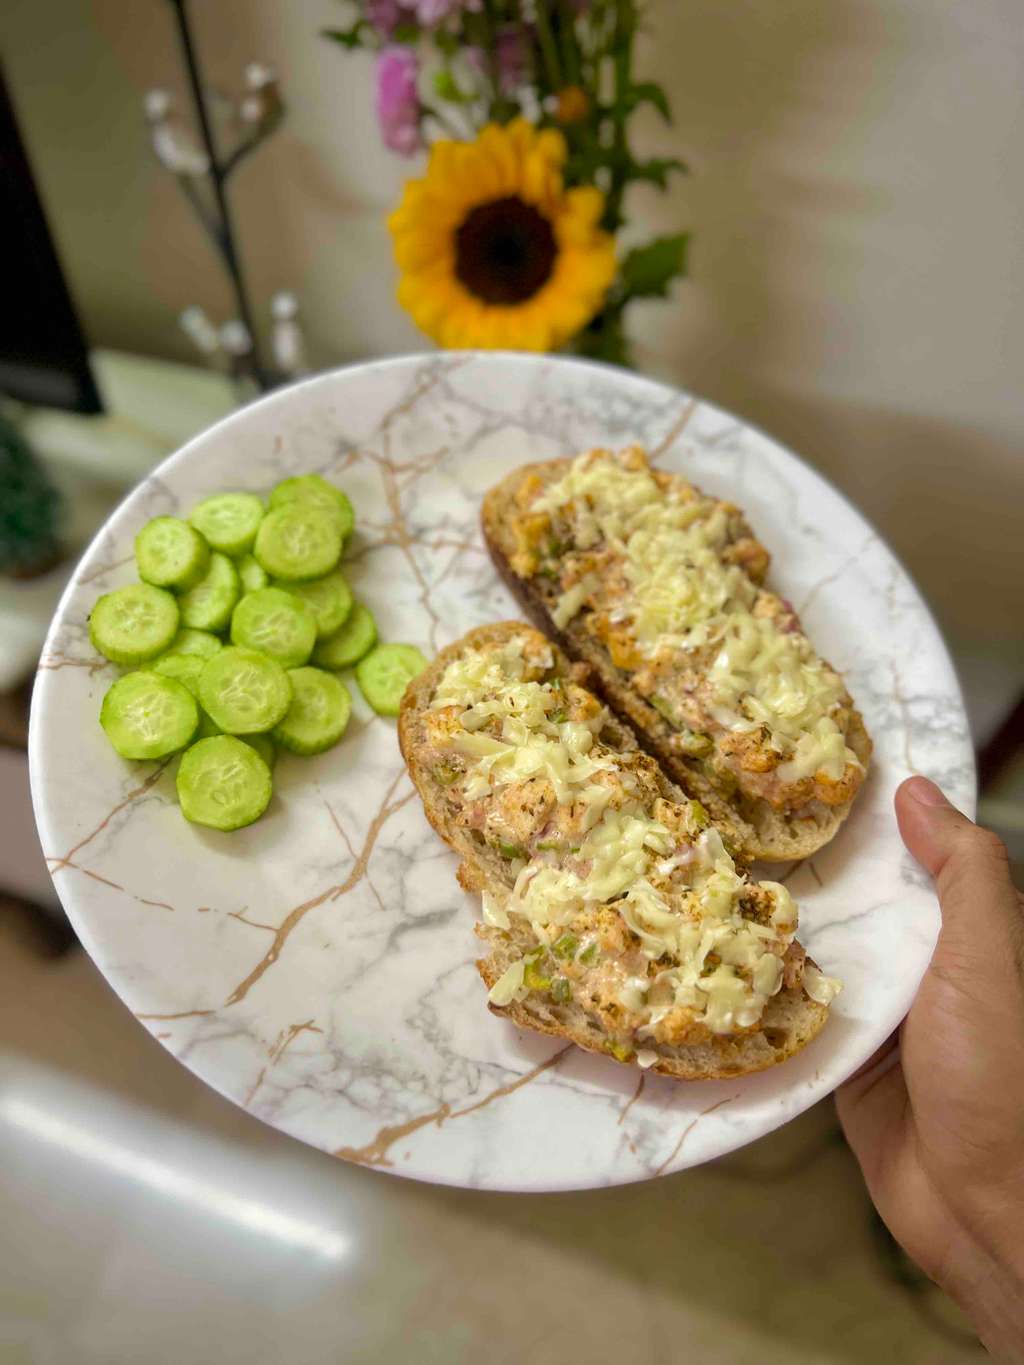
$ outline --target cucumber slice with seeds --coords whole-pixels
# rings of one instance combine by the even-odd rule
[[[190,628],[207,631],[220,631],[227,627],[240,594],[240,588],[237,570],[230,558],[218,551],[211,555],[210,567],[202,581],[179,599],[182,623]]]
[[[313,664],[330,669],[342,669],[353,665],[366,655],[377,641],[377,628],[372,614],[364,604],[355,602],[348,618],[338,631],[326,638],[317,642],[311,660]]]
[[[190,747],[181,760],[176,780],[179,802],[183,815],[192,822],[223,831],[235,830],[252,823],[262,815],[270,801],[272,786],[270,768],[253,747],[229,734],[200,740]]]
[[[136,665],[149,661],[168,648],[175,636],[179,623],[179,606],[177,600],[166,590],[145,583],[130,585],[103,595],[96,601],[89,618],[89,635],[93,646],[111,662],[124,665]]]
[[[148,666],[150,670],[162,676],[175,679],[180,682],[187,688],[194,698],[198,699],[198,680],[206,662],[201,656],[194,654],[168,654],[163,655]]]
[[[255,559],[251,553],[246,553],[238,562],[237,566],[241,588],[243,594],[257,591],[268,586],[270,581],[268,575]]]
[[[335,519],[344,541],[350,536],[354,526],[354,511],[350,501],[345,493],[317,474],[293,476],[282,481],[271,492],[268,499],[271,509],[296,502],[319,506],[331,512]]]
[[[203,708],[218,727],[228,734],[243,735],[269,731],[285,716],[291,702],[292,690],[288,675],[279,663],[264,653],[240,647],[226,647],[206,663],[199,681],[199,696]]]
[[[330,511],[310,503],[294,502],[273,509],[264,517],[257,534],[254,551],[255,558],[272,577],[292,581],[302,581],[322,577],[335,567],[341,554],[342,538],[337,524]]]
[[[234,610],[231,625],[231,638],[234,644],[262,651],[278,661],[287,669],[303,665],[311,654],[316,638],[316,619],[311,609],[291,593],[276,587],[269,587],[244,596]]]
[[[199,723],[197,704],[187,687],[177,680],[159,675],[151,671],[132,672],[117,680],[108,690],[101,705],[100,722],[115,750],[125,758],[138,760],[159,759],[183,749],[193,738]]]
[[[162,656],[147,667],[160,675],[174,678],[185,686],[199,704],[199,679],[207,659],[195,654],[177,654],[169,653]],[[223,733],[221,727],[217,726],[200,704],[199,705],[199,722],[195,737],[197,739]],[[223,648],[221,641],[217,640],[218,649]]]
[[[284,589],[303,602],[310,608],[316,620],[316,633],[319,640],[338,630],[348,618],[353,604],[352,593],[340,570],[335,570],[321,578],[306,583],[292,583],[278,581],[276,586]]]
[[[203,578],[209,568],[210,550],[204,538],[186,522],[172,516],[160,516],[149,521],[138,533],[134,543],[136,564],[139,576],[142,580],[155,586],[184,591],[194,586]]]
[[[216,635],[204,630],[182,627],[178,631],[164,655],[194,655],[203,659],[211,657],[223,647],[223,643]]]
[[[289,675],[293,691],[293,698],[287,713],[272,731],[274,740],[289,751],[304,756],[318,754],[332,747],[341,737],[347,725],[351,710],[351,697],[338,678],[317,668],[305,667],[290,670]]]
[[[405,644],[384,644],[378,646],[362,659],[356,668],[357,682],[366,700],[379,715],[398,716],[403,694],[409,682],[427,666],[427,660],[418,648]]]
[[[200,502],[191,511],[189,521],[205,538],[212,548],[232,556],[238,556],[250,551],[265,510],[262,499],[252,493],[225,493],[212,496]]]

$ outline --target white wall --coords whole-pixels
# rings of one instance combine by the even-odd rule
[[[667,306],[649,305],[634,318],[643,368],[684,384],[768,428],[818,465],[876,520],[931,597],[972,681],[987,675],[1005,691],[1024,652],[1024,402],[1024,15],[1018,0],[658,0],[642,64],[672,92],[677,124],[665,131],[653,115],[642,131],[647,149],[682,152],[695,172],[666,199],[644,190],[631,202],[638,226],[693,228],[692,278]],[[178,64],[168,4],[158,0],[8,0],[0,17],[4,61],[72,284],[94,341],[161,354],[186,355],[173,318],[187,301],[223,310],[226,297],[197,230],[170,183],[151,165],[138,109],[143,89],[174,80]],[[285,284],[299,289],[318,359],[324,364],[424,345],[392,301],[393,276],[383,220],[408,168],[378,147],[366,65],[317,38],[317,29],[345,12],[334,0],[207,0],[192,5],[210,76],[229,86],[252,55],[280,68],[291,108],[287,128],[240,173],[234,194],[246,261],[257,298]]]

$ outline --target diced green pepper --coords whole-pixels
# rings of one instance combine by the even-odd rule
[[[692,757],[699,757],[709,753],[713,746],[711,738],[705,733],[682,728],[677,737],[677,742],[684,753]]]
[[[461,775],[460,771],[453,765],[446,763],[441,763],[435,768],[434,773],[435,780],[442,786],[448,786],[456,782]]]
[[[578,946],[578,939],[570,933],[564,933],[554,944],[552,950],[556,957],[565,960],[573,957]]]
[[[709,817],[706,809],[700,801],[695,800],[691,800],[690,805],[690,813],[698,829],[704,829],[709,823]]]
[[[572,997],[572,989],[569,980],[565,977],[560,976],[555,978],[551,987],[551,991],[552,999],[557,1003],[563,1004],[571,1002]]]
[[[608,1044],[608,1050],[615,1058],[621,1062],[627,1062],[633,1057],[634,1050],[631,1044],[623,1041],[615,1041]]]
[[[597,942],[593,942],[580,953],[577,960],[583,965],[589,966],[594,964],[598,959],[600,950]]]
[[[496,845],[497,851],[504,857],[511,860],[525,859],[526,855],[525,849],[520,845],[503,841],[498,841]]]
[[[536,847],[538,851],[553,851],[558,849],[562,846],[559,840],[545,840],[537,843]]]
[[[526,959],[524,969],[523,984],[528,990],[549,991],[552,985],[552,980],[541,972],[535,962]]]

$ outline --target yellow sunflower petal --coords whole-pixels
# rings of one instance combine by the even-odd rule
[[[565,194],[565,214],[581,227],[596,228],[604,211],[605,199],[601,191],[592,186],[582,186],[570,189]]]
[[[546,129],[537,133],[535,140],[536,150],[548,160],[552,167],[559,170],[563,167],[567,156],[567,145],[563,134],[554,129]]]
[[[439,340],[444,347],[451,349],[470,349],[480,346],[483,333],[486,308],[464,291],[457,291],[444,319],[439,325]]]
[[[549,216],[555,216],[560,206],[560,198],[562,194],[562,183],[561,176],[551,168],[550,163],[535,150],[523,160],[519,192],[524,200],[546,210]]]

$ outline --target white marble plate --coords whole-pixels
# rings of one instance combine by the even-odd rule
[[[715,408],[630,374],[568,361],[496,355],[405,358],[338,371],[277,394],[230,417],[170,458],[122,504],[84,557],[53,622],[36,687],[31,736],[33,794],[41,837],[57,889],[83,943],[136,1018],[197,1075],[262,1119],[324,1150],[405,1176],[487,1189],[550,1190],[630,1182],[704,1162],[770,1131],[826,1094],[866,1059],[905,1014],[931,951],[938,915],[928,883],[902,849],[891,813],[892,790],[911,770],[929,773],[966,809],[973,805],[973,764],[957,682],[938,632],[908,576],[864,520],[820,476],[764,436]],[[359,510],[358,534],[346,570],[388,637],[435,650],[478,624],[516,615],[482,548],[476,524],[481,493],[518,463],[629,441],[643,441],[661,463],[740,503],[775,556],[773,583],[796,604],[819,648],[845,673],[876,743],[874,768],[852,816],[831,847],[791,872],[805,945],[846,987],[822,1036],[794,1061],[752,1078],[682,1086],[517,1030],[488,1013],[474,967],[473,902],[454,883],[455,860],[430,830],[401,763],[393,722],[373,717],[357,695],[353,723],[339,748],[316,759],[281,758],[269,814],[252,828],[227,836],[187,825],[174,805],[173,766],[126,764],[111,751],[96,721],[101,697],[116,672],[92,654],[84,623],[96,595],[133,579],[132,536],[149,516],[184,512],[199,497],[221,488],[267,489],[282,476],[314,469],[343,483]]]

